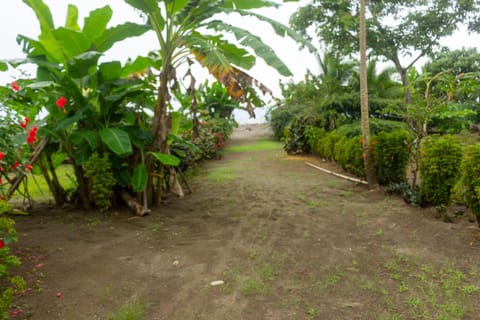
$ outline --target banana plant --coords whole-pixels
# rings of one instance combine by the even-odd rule
[[[135,149],[151,143],[150,131],[140,124],[145,122],[146,117],[131,105],[150,105],[148,92],[154,91],[144,80],[128,76],[158,63],[153,57],[138,58],[124,66],[118,61],[99,63],[99,58],[116,43],[127,38],[141,35],[149,30],[148,26],[129,22],[112,27],[107,27],[113,13],[110,7],[106,6],[92,11],[84,20],[83,27],[78,24],[78,8],[72,4],[68,6],[67,18],[64,26],[55,27],[49,7],[41,0],[23,0],[35,13],[39,23],[41,32],[36,40],[19,34],[17,40],[28,57],[24,60],[3,62],[0,66],[3,70],[8,64],[15,67],[24,63],[34,63],[37,67],[36,81],[21,90],[27,92],[31,90],[43,93],[41,101],[48,114],[43,120],[43,125],[39,133],[49,137],[52,144],[67,153],[72,162],[78,186],[78,194],[82,205],[87,209],[90,205],[88,181],[85,180],[82,166],[95,151],[109,152],[118,185],[129,186],[133,182],[129,173],[135,170],[129,161]],[[40,112],[38,107],[35,112]]]
[[[230,95],[245,104],[248,110],[253,111],[252,103],[258,100],[252,87],[256,85],[262,92],[269,92],[268,88],[248,75],[244,70],[249,70],[255,65],[257,57],[261,58],[270,66],[284,76],[292,75],[288,66],[278,58],[273,49],[262,42],[261,38],[242,28],[230,24],[221,19],[221,14],[227,14],[238,13],[243,16],[250,16],[271,25],[275,33],[281,36],[288,36],[304,44],[314,53],[315,48],[293,31],[284,25],[252,11],[259,8],[276,6],[276,3],[265,0],[232,0],[222,1],[200,0],[124,0],[127,4],[140,11],[147,17],[149,26],[156,34],[159,46],[158,51],[162,61],[159,76],[159,86],[155,106],[152,127],[153,142],[151,151],[170,154],[168,143],[168,108],[170,97],[169,86],[175,84],[177,79],[176,71],[179,66],[185,63],[191,64],[194,59],[203,66],[227,88]],[[149,183],[150,193],[150,201],[158,203],[160,199],[160,193],[154,194],[153,189],[153,179]],[[152,171],[159,170],[154,161],[150,159],[147,163],[147,170]],[[232,34],[236,40],[235,44],[228,41],[225,34]],[[176,182],[175,170],[169,170],[170,180]],[[251,49],[255,54],[250,53],[247,48]],[[179,185],[175,182],[173,186]]]

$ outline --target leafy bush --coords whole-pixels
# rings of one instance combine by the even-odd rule
[[[300,107],[279,107],[274,109],[269,113],[270,123],[273,132],[276,139],[281,140],[284,136],[284,130],[290,123],[296,114],[300,111]]]
[[[477,221],[480,227],[480,145],[476,144],[468,147],[465,152],[463,160],[461,164],[461,171],[462,175],[460,181],[461,187],[465,201],[466,205],[470,208],[477,218]]]
[[[113,191],[112,187],[114,186],[116,181],[113,175],[111,167],[112,166],[108,158],[108,154],[106,154],[102,157],[99,156],[97,152],[94,152],[88,161],[84,165],[85,175],[89,180],[92,200],[96,207],[102,212],[107,210],[111,205],[111,200],[113,195]]]
[[[422,147],[421,153],[423,155],[420,160],[420,177],[422,181],[420,190],[423,205],[445,206],[450,203],[452,189],[455,183],[459,173],[459,169],[462,157],[462,150],[457,140],[451,136],[443,136],[443,137],[426,140]]]
[[[285,143],[284,148],[287,153],[299,153],[297,152],[306,153],[310,153],[311,149],[308,136],[306,133],[307,128],[311,126],[315,121],[314,117],[303,116],[299,116],[293,118],[287,128],[289,130],[288,134],[285,138]]]
[[[406,173],[409,160],[409,155],[408,144],[411,140],[411,137],[407,130],[396,130],[391,132],[381,132],[374,138],[372,138],[372,143],[374,146],[374,163],[378,180],[380,184],[385,185],[403,183],[406,179]]]
[[[334,154],[336,162],[341,165],[343,169],[351,173],[361,177],[365,177],[364,164],[363,160],[364,156],[362,145],[362,140],[360,136],[348,138],[338,140],[336,145]]]
[[[335,131],[333,131],[326,134],[319,139],[317,141],[313,146],[312,150],[314,154],[328,160],[335,160],[335,150],[337,143],[341,140],[346,138]]]
[[[310,147],[310,151],[314,151],[318,140],[326,135],[326,130],[324,129],[309,125],[311,126],[307,126],[304,132],[306,138]]]
[[[10,251],[8,244],[12,241],[16,241],[16,231],[14,228],[14,220],[0,216],[0,319],[7,319],[8,315],[7,313],[13,300],[13,297],[15,293],[24,289],[26,285],[22,277],[16,276],[10,274],[9,269],[20,265],[20,261],[16,256],[10,255]]]

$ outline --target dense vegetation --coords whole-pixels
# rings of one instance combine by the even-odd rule
[[[420,205],[444,208],[451,203],[452,192],[456,192],[455,201],[468,205],[475,211],[475,196],[471,185],[478,175],[471,169],[468,177],[461,177],[467,170],[459,170],[462,159],[464,143],[447,134],[465,133],[477,121],[480,89],[478,82],[479,73],[471,63],[471,56],[475,51],[465,49],[435,55],[446,63],[441,68],[432,61],[420,72],[412,68],[409,72],[410,82],[409,89],[412,103],[405,105],[401,83],[396,81],[389,68],[382,72],[376,71],[375,62],[370,62],[368,76],[369,82],[371,147],[368,151],[362,148],[362,132],[359,120],[358,76],[355,63],[329,55],[324,55],[321,76],[308,75],[303,82],[283,84],[284,101],[281,106],[270,111],[269,118],[276,137],[284,141],[284,149],[290,153],[312,153],[325,159],[336,161],[343,169],[361,177],[365,177],[364,160],[367,151],[372,155],[376,175],[379,182],[393,192],[401,192],[408,202]],[[470,156],[463,159],[465,168],[472,168],[474,164],[466,164],[475,159],[469,150]],[[458,74],[453,72],[454,68],[465,72]],[[457,59],[449,59],[452,55]],[[431,70],[438,73],[432,75]]]

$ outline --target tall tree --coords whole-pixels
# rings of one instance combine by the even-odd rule
[[[366,0],[360,0],[360,18],[359,22],[360,28],[359,37],[360,59],[360,94],[361,116],[361,124],[363,141],[364,159],[364,166],[369,188],[374,189],[378,184],[374,170],[372,155],[370,151],[370,134],[369,117],[368,94],[367,71],[366,40],[366,19],[365,15],[366,7]]]
[[[480,9],[480,3],[475,0],[446,0],[442,1],[434,0],[417,1],[405,0],[388,0],[384,1],[369,1],[367,8],[369,13],[366,20],[367,30],[367,39],[369,54],[392,62],[400,76],[404,87],[408,88],[409,81],[407,71],[421,58],[431,53],[438,48],[441,39],[452,34],[460,24],[465,23],[473,30],[478,29],[477,13]],[[359,27],[358,20],[359,10],[357,1],[343,0],[313,0],[312,3],[299,9],[291,18],[291,25],[302,33],[307,34],[307,30],[313,25],[317,35],[331,50],[347,55],[358,52],[358,41]],[[407,89],[404,95],[407,103],[411,103],[411,95]]]

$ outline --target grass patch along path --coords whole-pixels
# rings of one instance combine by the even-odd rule
[[[308,157],[287,157],[279,143],[270,140],[271,132],[265,124],[238,127],[227,147],[223,159],[204,163],[190,182],[194,192],[183,199],[172,198],[145,218],[132,219],[128,210],[112,210],[105,214],[79,212],[72,209],[40,208],[29,217],[16,217],[20,238],[13,252],[17,251],[23,263],[21,270],[32,290],[16,297],[16,306],[32,319],[124,319],[174,319],[244,320],[273,319],[277,320],[304,319],[477,319],[480,312],[480,244],[472,239],[473,223],[446,224],[429,216],[428,211],[408,206],[401,199],[378,192],[370,192],[364,187],[305,166],[305,160],[338,172],[337,166]]]

